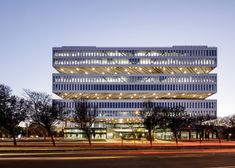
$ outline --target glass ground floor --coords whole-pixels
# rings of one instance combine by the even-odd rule
[[[100,122],[95,124],[96,127],[92,127],[92,131],[91,139],[96,140],[118,140],[122,139],[127,140],[139,140],[148,139],[148,132],[141,123],[104,123]],[[85,134],[81,129],[74,127],[69,127],[71,128],[66,127],[65,129],[64,127],[64,137],[67,139],[75,139],[82,140],[87,138]],[[170,129],[155,129],[152,134],[154,139],[167,140],[173,140],[174,138],[173,134]],[[185,140],[192,139],[190,140],[197,139],[200,137],[199,131],[189,130],[186,128],[179,132],[179,139]],[[216,138],[216,134],[212,131],[204,130],[202,133],[202,138],[211,139]]]

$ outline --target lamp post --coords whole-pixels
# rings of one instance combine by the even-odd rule
[[[145,133],[142,133],[142,138],[141,137],[142,141],[142,145],[144,140],[143,139],[145,137]]]
[[[121,143],[123,146],[123,134],[121,132],[119,135],[121,138]]]
[[[191,141],[191,126],[189,124],[188,126],[189,136],[188,134],[189,138],[189,141]]]

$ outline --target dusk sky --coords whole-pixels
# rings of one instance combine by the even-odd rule
[[[126,0],[34,0],[0,0],[0,56],[1,60],[0,71],[0,83],[6,84],[12,88],[14,94],[22,96],[23,88],[45,92],[52,94],[52,72],[55,72],[52,67],[52,47],[69,46],[97,46],[101,47],[112,46],[122,47],[135,46],[148,46],[155,47],[178,45],[205,45],[213,47],[218,47],[218,67],[213,72],[218,72],[218,93],[209,98],[218,99],[218,116],[225,116],[235,113],[235,50],[235,0]]]

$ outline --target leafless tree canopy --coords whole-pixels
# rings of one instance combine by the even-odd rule
[[[57,104],[53,104],[52,101],[51,96],[45,93],[36,92],[28,90],[25,90],[25,93],[27,98],[31,105],[30,114],[29,114],[32,121],[37,124],[45,128],[48,132],[48,134],[51,138],[54,146],[55,146],[55,143],[53,137],[52,130],[54,126],[64,118],[64,112],[63,107],[62,107]]]
[[[82,99],[78,101],[75,101],[75,107],[74,120],[77,124],[78,123],[80,129],[84,131],[88,139],[90,146],[91,144],[91,136],[92,132],[91,127],[92,125],[95,121],[97,113],[97,108],[90,105],[86,99]]]

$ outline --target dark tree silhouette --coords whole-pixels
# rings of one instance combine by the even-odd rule
[[[204,135],[203,137],[204,131],[206,126],[205,126],[204,122],[210,120],[210,119],[214,119],[214,118],[208,115],[205,116],[201,115],[200,116],[196,116],[194,120],[195,120],[195,127],[197,134],[197,138],[198,136],[198,132],[199,134],[199,142],[201,143],[204,137]]]
[[[223,137],[223,133],[225,129],[223,126],[215,126],[214,124],[213,129],[214,130],[215,130],[217,136],[219,141],[220,144],[221,142],[221,138]]]
[[[230,125],[230,128],[227,129],[228,131],[227,139],[229,140],[234,139],[235,135],[235,115],[233,115],[229,117],[229,121],[228,125]]]
[[[188,131],[188,140],[190,141],[191,140],[191,136],[192,130],[196,130],[196,123],[197,119],[196,121],[196,116],[187,116],[186,119],[186,124],[185,122],[186,128]]]
[[[29,108],[28,102],[23,99],[21,99],[13,95],[11,95],[11,89],[7,86],[1,84],[0,87],[0,126],[2,130],[12,136],[14,143],[15,147],[17,144],[16,139],[16,135],[15,135],[20,123],[21,122],[25,120],[27,116],[27,112]]]
[[[229,121],[228,125],[230,122],[231,127],[234,128],[235,128],[235,115],[233,115],[229,117]]]
[[[59,103],[52,102],[51,96],[45,93],[36,92],[28,90],[25,90],[26,96],[31,105],[30,112],[30,118],[34,124],[37,124],[42,127],[46,129],[48,134],[51,138],[54,147],[55,145],[55,143],[53,135],[53,130],[54,126],[64,119],[65,115],[63,108],[63,107],[58,104]]]
[[[28,126],[28,131],[30,135],[38,135],[39,137],[43,137],[44,139],[45,140],[46,140],[47,132],[47,130],[43,127],[39,125],[36,123],[30,123],[29,128]]]
[[[178,145],[178,141],[179,133],[181,130],[181,129],[186,127],[187,123],[187,117],[188,117],[185,111],[185,108],[180,106],[176,106],[178,107],[173,107],[171,108],[165,107],[166,114],[162,119],[166,120],[165,121],[165,127],[166,127],[170,128],[173,133],[176,142]]]
[[[143,119],[143,123],[145,127],[148,131],[150,139],[150,144],[152,147],[152,130],[154,130],[157,126],[160,128],[167,129],[165,128],[170,128],[173,133],[176,143],[178,143],[178,139],[179,133],[182,129],[188,126],[188,117],[189,117],[186,113],[185,108],[181,106],[173,107],[165,107],[155,106],[153,105],[155,104],[150,101],[146,102],[144,102],[144,108],[141,114]]]
[[[141,116],[143,120],[143,123],[145,127],[148,131],[149,141],[150,139],[150,144],[152,147],[152,140],[153,142],[152,136],[152,132],[156,127],[156,126],[161,124],[159,123],[163,121],[162,118],[163,109],[160,107],[155,107],[153,102],[149,101],[146,102],[144,102],[144,108],[141,112]]]
[[[95,120],[97,113],[97,108],[90,105],[87,100],[82,98],[78,101],[75,101],[75,110],[73,118],[76,123],[78,124],[80,129],[83,130],[88,140],[90,146],[91,146],[91,142],[92,128],[91,130],[92,125],[95,121]]]

